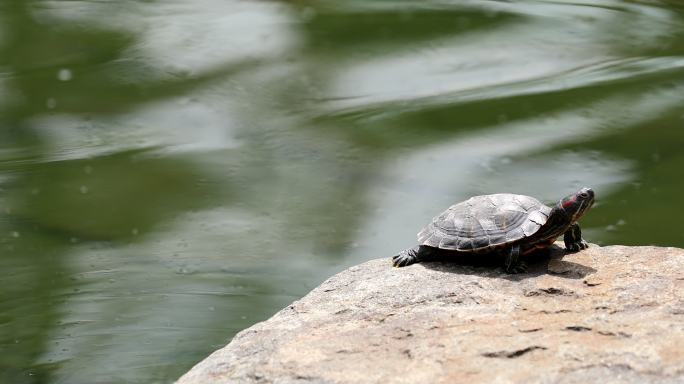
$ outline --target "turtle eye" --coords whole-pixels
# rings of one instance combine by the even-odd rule
[[[582,192],[579,194],[581,198],[588,198],[589,196],[590,195],[586,192]]]

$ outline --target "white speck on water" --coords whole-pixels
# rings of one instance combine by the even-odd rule
[[[195,269],[189,266],[181,266],[177,268],[176,271],[177,274],[188,275],[194,274],[196,271]]]
[[[57,78],[61,81],[70,81],[73,77],[72,71],[68,69],[64,68],[63,68],[58,71]]]
[[[131,231],[131,234],[135,236],[137,236],[139,234],[139,230],[137,228],[133,228]]]
[[[17,231],[13,231],[11,234],[13,238],[18,238],[20,237],[20,233]]]
[[[211,306],[207,309],[210,311],[215,311],[215,307],[213,306]]]
[[[611,225],[606,226],[606,231],[614,231],[618,228],[616,226],[611,224]]]
[[[622,219],[621,219],[616,223],[618,226],[622,226],[626,224],[626,221]]]
[[[85,169],[83,169],[86,174],[91,174],[93,171],[93,167],[89,165],[88,165],[83,168]]]
[[[241,320],[242,319],[244,320],[248,318],[245,316],[241,316]]]
[[[79,189],[82,194],[87,194],[89,191],[88,187],[83,185],[83,186],[79,187],[81,188]]]
[[[56,99],[52,98],[48,98],[46,101],[46,106],[48,109],[52,109],[56,108],[57,104],[57,103]]]

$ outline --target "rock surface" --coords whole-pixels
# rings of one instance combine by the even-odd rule
[[[306,296],[265,321],[239,333],[228,346],[215,352],[182,377],[177,383],[515,383],[684,383],[684,250],[675,248],[608,246],[593,246],[583,252],[565,255],[559,248],[533,262],[527,274],[505,275],[497,266],[433,262],[392,269],[388,258],[370,261],[333,276]]]

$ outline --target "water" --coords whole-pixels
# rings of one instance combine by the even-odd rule
[[[419,228],[448,205],[475,194],[507,191],[530,194],[550,203],[584,185],[595,188],[598,202],[582,223],[587,239],[600,244],[684,246],[681,221],[684,154],[684,8],[680,1],[442,1],[250,2],[217,0],[120,2],[9,1],[0,3],[0,271],[0,383],[169,383],[237,332],[273,314],[335,272],[368,259],[386,257],[413,244]]]

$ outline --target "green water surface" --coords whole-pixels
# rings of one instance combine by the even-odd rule
[[[3,0],[0,4],[0,383],[169,383],[209,353],[227,343],[236,332],[268,317],[346,266],[393,254],[415,243],[415,233],[446,206],[476,194],[507,192],[530,194],[550,203],[584,185],[594,187],[598,202],[582,221],[587,240],[600,244],[684,246],[684,180],[684,2],[651,0],[543,1],[430,0],[266,1],[211,0],[69,1]]]

